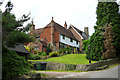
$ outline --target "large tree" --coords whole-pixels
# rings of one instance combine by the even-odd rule
[[[25,16],[27,15],[23,15],[22,18],[21,18],[18,20],[17,21],[15,15],[11,13],[12,7],[13,9],[13,4],[9,1],[6,6],[6,9],[4,13],[3,11],[2,18],[2,35],[3,33],[2,38],[3,42],[2,43],[2,63],[3,67],[2,65],[3,78],[10,76],[10,77],[12,76],[13,77],[25,74],[27,74],[27,73],[30,69],[30,64],[26,61],[25,61],[24,57],[22,57],[16,54],[16,52],[10,50],[6,47],[14,47],[14,45],[21,43],[25,43],[29,42],[33,40],[34,39],[27,34],[23,32],[23,23],[29,20],[30,19],[29,15]],[[18,28],[21,27],[22,29],[22,30]]]
[[[96,26],[94,26],[95,32],[90,38],[90,42],[89,43],[91,44],[89,44],[91,47],[91,59],[94,60],[98,60],[102,59],[102,55],[105,50],[104,45],[104,39],[105,41],[104,36],[105,28],[110,22],[112,27],[113,33],[113,35],[116,37],[112,39],[114,40],[113,41],[112,45],[116,47],[114,48],[118,51],[116,52],[119,53],[120,45],[120,35],[119,37],[120,31],[120,15],[118,13],[119,10],[118,5],[116,2],[98,2],[97,8],[96,12],[97,16]]]
[[[98,30],[103,30],[101,31],[105,32],[105,26],[109,24],[110,22],[112,27],[112,28],[114,36],[116,37],[114,38],[113,39],[113,44],[115,47],[117,51],[117,56],[118,55],[120,55],[118,53],[120,53],[120,35],[119,37],[120,31],[120,14],[118,13],[119,9],[119,5],[115,2],[99,2],[97,8],[96,15],[97,13],[97,21],[96,22],[97,26],[95,28],[96,32]]]

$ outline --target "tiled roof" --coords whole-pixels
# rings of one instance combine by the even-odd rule
[[[56,30],[58,30],[59,33],[66,36],[75,40],[77,40],[74,36],[72,32],[68,29],[67,29],[59,24],[53,21],[54,22],[54,26]],[[51,27],[51,22],[46,26],[47,27]]]
[[[37,36],[40,36],[40,33],[42,33],[44,29],[45,28],[38,28],[40,29],[35,29],[35,32]]]
[[[78,29],[72,25],[69,26],[71,26],[82,36],[83,31],[82,31]]]
[[[87,36],[90,36],[88,35],[84,32],[78,29],[72,25],[69,26],[73,28],[80,34],[78,35],[80,35],[84,38],[82,39],[87,39]],[[83,36],[83,32],[85,35],[86,36]]]

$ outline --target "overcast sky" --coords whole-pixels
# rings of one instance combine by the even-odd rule
[[[12,14],[13,12],[16,16],[18,20],[23,14],[28,14],[30,11],[31,15],[30,14],[31,18],[34,18],[34,23],[36,27],[34,28],[38,29],[36,28],[41,28],[45,27],[51,20],[53,16],[54,17],[54,21],[58,23],[63,26],[66,20],[68,27],[71,24],[78,28],[79,29],[83,31],[84,31],[84,27],[89,27],[89,33],[91,36],[93,32],[94,34],[94,28],[93,28],[96,24],[95,25],[96,21],[96,9],[98,1],[96,0],[11,0],[11,2],[12,2],[14,6],[12,12]],[[2,11],[3,11],[6,9],[4,8],[8,0],[4,0],[4,1],[1,7]],[[29,23],[31,21],[30,19]]]

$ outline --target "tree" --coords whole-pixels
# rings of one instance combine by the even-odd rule
[[[118,4],[115,2],[99,2],[97,6],[97,10],[96,11],[97,17],[96,26],[94,26],[95,32],[90,38],[89,46],[90,44],[91,46],[91,54],[90,56],[92,60],[98,60],[102,59],[103,52],[105,51],[104,44],[104,35],[106,24],[107,26],[110,22],[112,26],[113,33],[115,37],[113,40],[113,44],[111,45],[115,46],[115,48],[117,51],[118,54],[120,52],[118,52],[120,48],[120,35],[119,37],[120,31],[120,24],[119,26],[120,22],[119,23],[120,19],[120,15],[118,13],[119,9],[118,8]],[[113,55],[114,57],[114,52]]]
[[[2,61],[3,65],[2,63],[3,67],[2,65],[3,78],[8,77],[15,77],[21,75],[27,74],[28,73],[30,69],[30,65],[25,59],[25,58],[20,56],[16,54],[16,52],[10,50],[6,47],[14,47],[14,45],[21,43],[27,43],[33,40],[33,38],[21,31],[20,30],[18,27],[22,27],[24,22],[28,21],[31,18],[27,15],[28,16],[23,15],[21,19],[17,20],[16,19],[15,15],[11,13],[12,7],[13,9],[13,4],[9,1],[6,6],[6,9],[4,13],[3,11],[2,20],[2,34],[3,32],[2,39],[3,39],[2,46],[2,53],[3,53],[2,57]]]
[[[112,43],[113,43],[113,41],[114,37],[115,37],[113,33],[112,26],[109,24],[106,28],[104,35],[105,41],[104,39],[104,44],[105,50],[103,54],[103,59],[107,59],[116,57],[116,50]]]
[[[115,37],[113,41],[113,46],[115,46],[116,50],[117,50],[117,55],[119,55],[120,55],[120,54],[119,54],[118,53],[120,53],[120,36],[119,37],[120,31],[120,14],[118,13],[119,9],[118,7],[120,6],[115,2],[99,2],[97,8],[96,15],[97,13],[97,21],[96,22],[97,26],[95,28],[96,32],[98,30],[103,30],[101,31],[105,32],[105,25],[109,24],[110,22],[112,27],[113,33]]]

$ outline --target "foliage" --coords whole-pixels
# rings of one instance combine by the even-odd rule
[[[75,70],[76,69],[76,65],[74,64],[65,64],[65,70]]]
[[[47,55],[44,51],[41,56],[47,56]]]
[[[105,38],[104,44],[105,50],[103,54],[103,59],[107,59],[116,57],[116,52],[115,48],[112,43],[113,41],[114,36],[115,37],[113,33],[112,26],[109,24],[106,28],[106,30],[104,34],[104,38]]]
[[[113,47],[114,45],[117,51],[117,55],[120,55],[119,52],[120,54],[120,35],[119,37],[120,31],[120,14],[118,13],[119,9],[118,7],[120,6],[115,2],[99,2],[98,5],[96,13],[97,15],[97,21],[96,22],[97,26],[95,28],[96,32],[98,29],[103,31],[104,33],[105,31],[106,24],[107,26],[110,22],[111,23],[113,32],[115,37],[113,40]]]
[[[28,59],[33,60],[38,60],[42,58],[40,56],[33,53],[31,53],[28,55]]]
[[[30,60],[28,61],[33,61],[38,62],[36,61],[43,62],[52,62],[59,63],[72,64],[89,64],[89,60],[88,60],[85,58],[86,54],[69,54],[62,56],[58,57],[54,57],[43,60]],[[92,63],[98,62],[96,61],[92,61]]]
[[[83,51],[86,53],[88,53],[88,47],[90,40],[91,39],[87,40],[84,40],[83,43]]]
[[[34,54],[37,54],[37,52],[38,51],[34,50]]]
[[[50,54],[49,52],[49,57],[58,57],[59,56],[59,52],[51,52]]]
[[[104,49],[104,45],[103,40],[104,42],[103,34],[102,36],[100,32],[102,31],[97,31],[99,32],[93,33],[93,34],[90,38],[90,42],[89,42],[91,47],[90,52],[90,57],[92,60],[97,61],[101,59]],[[89,54],[88,45],[85,52],[87,52],[87,56],[86,54],[87,59],[89,59],[88,55],[89,57]]]
[[[23,43],[26,42],[27,43],[33,40],[33,38],[29,36],[30,35],[23,33],[25,32],[16,31],[14,31],[10,33],[7,37],[5,41],[6,41],[6,45],[9,46],[15,46],[13,44]]]
[[[37,53],[39,54],[37,55],[40,55],[44,52],[41,51]]]
[[[25,57],[22,57],[16,54],[17,53],[8,49],[7,49],[4,45],[2,50],[4,51],[1,51],[5,54],[2,54],[2,65],[3,67],[2,68],[3,78],[11,76],[11,77],[14,76],[12,77],[22,75],[29,73],[30,69],[31,70],[30,66],[32,66],[23,58]]]
[[[28,52],[30,52],[30,48],[26,46],[25,47],[24,45],[25,49],[27,49]]]
[[[21,43],[27,43],[33,40],[31,37],[28,37],[30,36],[22,32],[21,31],[19,28],[19,27],[23,28],[23,26],[24,22],[28,21],[30,19],[29,15],[25,16],[27,15],[23,15],[21,19],[17,20],[16,19],[15,15],[11,13],[12,7],[13,9],[13,4],[9,1],[6,6],[6,8],[5,12],[2,12],[2,44],[5,45],[1,47],[3,47],[2,51],[3,49],[2,54],[3,52],[2,59],[3,59],[2,62],[3,68],[2,66],[3,78],[10,76],[8,77],[13,77],[26,74],[28,73],[30,69],[30,64],[24,59],[25,58],[18,55],[13,51],[11,51],[4,47],[14,47],[14,45]]]
[[[12,9],[13,5],[10,1],[9,1],[7,5],[6,4],[6,8],[5,12],[2,13],[2,23],[3,29],[2,27],[2,32],[3,36],[2,34],[3,44],[4,44],[8,46],[12,46],[16,44],[17,43],[22,43],[26,42],[27,43],[33,40],[33,39],[29,37],[30,36],[26,34],[20,31],[22,30],[18,29],[20,28],[18,27],[23,28],[23,26],[24,22],[28,21],[30,18],[28,14],[27,16],[24,14],[21,19],[17,20],[16,19],[15,15],[11,13],[10,13]]]
[[[51,53],[52,51],[51,43],[50,45],[49,43],[46,49],[47,56],[48,54],[49,56],[50,51]]]
[[[120,48],[120,36],[118,36],[120,33],[120,24],[119,26],[120,22],[119,24],[120,20],[120,15],[118,14],[119,8],[118,10],[118,6],[116,2],[99,2],[97,6],[96,15],[97,13],[97,18],[96,25],[98,26],[94,26],[95,29],[95,33],[90,37],[90,41],[89,45],[91,46],[90,52],[91,52],[90,56],[92,60],[98,60],[102,59],[103,51],[105,50],[104,45],[104,38],[103,33],[104,35],[106,25],[109,25],[107,24],[111,23],[113,31],[115,37],[113,41],[113,43],[116,49],[119,50]],[[88,58],[88,52],[87,54],[87,60]],[[87,49],[86,51],[88,51]],[[113,54],[114,56],[114,53]]]
[[[66,47],[66,48],[61,49],[57,52],[61,53],[65,53],[70,54],[72,51],[70,47]]]

